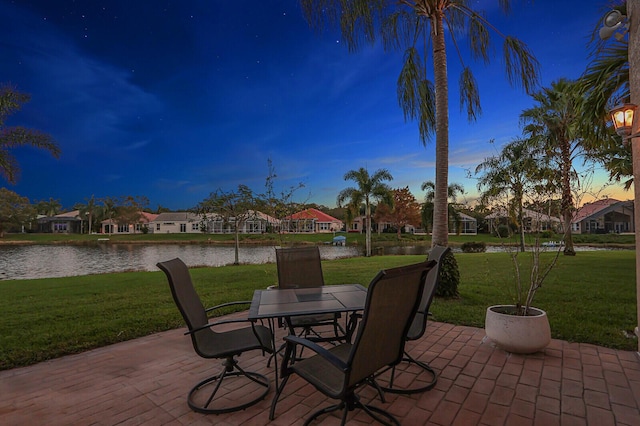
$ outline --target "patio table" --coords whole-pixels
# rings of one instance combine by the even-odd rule
[[[326,285],[321,287],[255,290],[249,311],[248,319],[253,321],[260,320],[267,320],[272,332],[274,348],[277,347],[275,343],[275,333],[274,320],[280,318],[287,318],[300,315],[311,315],[332,313],[353,312],[364,310],[367,293],[367,289],[359,284],[343,284],[341,285]],[[347,328],[347,336],[351,336],[355,327],[355,321],[349,321]],[[276,351],[273,356],[276,370],[276,385],[278,381]]]

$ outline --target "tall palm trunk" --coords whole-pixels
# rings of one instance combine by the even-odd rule
[[[575,256],[576,253],[574,247],[572,238],[571,225],[573,217],[573,197],[571,192],[570,179],[571,168],[570,149],[570,145],[568,141],[564,140],[561,143],[562,171],[562,206],[564,233],[564,242],[565,246],[564,251],[564,255]]]
[[[365,203],[366,205],[366,256],[369,257],[371,256],[371,211],[370,204],[368,196]]]
[[[447,61],[445,43],[445,35],[443,25],[443,11],[436,11],[431,19],[432,23],[431,27],[433,46],[434,79],[435,87],[436,121],[436,170],[434,196],[433,224],[432,245],[448,246],[448,135],[448,90]]]
[[[630,102],[637,105],[640,104],[640,0],[627,0],[627,11],[629,19],[629,40],[628,49],[629,71]],[[638,336],[638,349],[640,352],[640,272],[640,256],[637,254],[640,253],[640,208],[638,208],[640,197],[640,141],[637,137],[629,141],[632,146],[632,155],[634,179],[634,193],[635,197],[634,210],[634,220],[636,247],[636,292],[638,325],[635,329],[636,336]],[[636,118],[633,131],[635,134],[640,130],[640,126]]]

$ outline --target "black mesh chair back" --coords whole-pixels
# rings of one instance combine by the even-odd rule
[[[220,414],[244,409],[259,402],[265,398],[270,388],[270,384],[267,376],[243,370],[239,365],[235,357],[247,351],[256,350],[273,353],[273,337],[269,328],[240,319],[210,322],[207,313],[224,307],[251,303],[247,301],[225,303],[206,310],[194,288],[188,267],[178,258],[156,264],[166,274],[173,298],[187,325],[193,346],[197,354],[204,358],[214,358],[223,359],[222,371],[200,382],[189,392],[187,400],[190,408],[198,412]],[[228,405],[229,399],[224,397],[224,392],[243,384],[230,382],[228,389],[222,383],[227,378],[236,381],[244,380],[258,389],[250,389],[244,394],[249,397],[234,399],[234,405]],[[216,332],[213,327],[234,322],[250,324],[249,326]]]
[[[404,349],[407,331],[418,308],[418,302],[423,291],[426,275],[432,264],[427,262],[422,262],[417,264],[385,270],[380,272],[370,284],[364,313],[353,346],[349,362],[351,370],[348,374],[349,378],[346,383],[347,388],[352,387],[366,379],[385,366],[394,365],[401,361]]]
[[[298,288],[318,288],[324,286],[324,280],[320,252],[318,246],[302,247],[280,248],[276,249],[276,255],[279,289]],[[316,341],[338,341],[346,338],[346,334],[339,322],[341,314],[320,314],[318,315],[307,315],[290,317],[285,319],[292,333],[302,335]],[[330,333],[321,334],[320,327],[330,325]]]
[[[324,285],[324,280],[321,263],[321,258],[318,246],[306,247],[280,248],[276,249],[276,254],[278,278],[279,288],[293,288],[320,287]]]
[[[450,248],[441,246],[434,246],[428,254],[428,260],[433,260],[437,264],[428,272],[426,280],[425,287],[418,310],[407,335],[407,340],[417,340],[423,336],[427,327],[427,320],[429,313],[429,309],[434,297],[439,281],[441,266],[441,260],[450,250]]]
[[[210,347],[214,347],[215,333],[209,328],[202,328],[209,323],[205,308],[202,303],[200,298],[196,292],[187,266],[179,258],[164,262],[158,263],[158,267],[166,273],[173,298],[189,330],[198,330],[191,333],[191,337],[195,351],[201,356],[206,357],[210,356],[199,349],[205,346]]]
[[[421,361],[410,355],[409,351],[405,350],[404,356],[400,365],[392,367],[389,371],[385,372],[389,377],[379,380],[389,384],[381,387],[384,391],[392,393],[409,394],[421,393],[431,389],[437,384],[437,373],[431,368],[427,362]],[[427,328],[427,321],[429,314],[429,310],[438,286],[439,282],[442,260],[450,251],[450,248],[441,246],[434,246],[431,250],[428,256],[428,260],[436,262],[435,266],[428,272],[423,293],[415,316],[405,338],[409,341],[417,340],[423,337]],[[395,376],[398,368],[402,368],[407,378],[411,374],[416,378],[420,377],[420,381],[414,380],[417,385],[401,387],[394,383]]]

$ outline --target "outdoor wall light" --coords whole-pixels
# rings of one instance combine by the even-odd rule
[[[632,134],[634,118],[637,105],[628,103],[614,109],[610,112],[616,133],[621,136],[624,140],[640,136],[640,133]]]
[[[599,35],[602,40],[605,40],[612,36],[619,29],[623,29],[622,33],[615,34],[615,38],[620,41],[621,41],[624,36],[624,34],[628,31],[628,27],[625,22],[626,18],[627,17],[617,10],[611,10],[604,16],[603,21],[603,25],[599,31]]]

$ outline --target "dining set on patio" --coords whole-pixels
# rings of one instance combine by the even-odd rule
[[[201,357],[221,360],[222,366],[214,369],[214,374],[195,384],[186,397],[188,405],[195,413],[220,414],[243,410],[264,400],[271,393],[270,421],[279,415],[278,403],[288,398],[287,384],[294,375],[300,378],[324,396],[336,401],[334,405],[320,408],[305,419],[305,425],[320,421],[331,415],[344,424],[357,413],[364,413],[383,425],[400,425],[399,421],[385,407],[385,394],[413,394],[427,392],[435,386],[438,378],[436,371],[406,350],[406,342],[420,339],[426,331],[429,308],[437,287],[440,260],[450,249],[435,246],[423,262],[382,270],[375,275],[366,287],[360,284],[324,285],[319,247],[276,248],[278,285],[254,291],[253,300],[230,302],[206,309],[193,286],[188,268],[179,258],[158,263],[158,267],[167,275],[173,298],[186,323],[195,352]],[[239,360],[242,354],[250,351],[261,351],[265,363],[273,368],[273,378],[244,368]],[[215,319],[224,309],[239,305],[249,306],[245,318]],[[360,396],[364,388],[373,389],[365,398]]]

